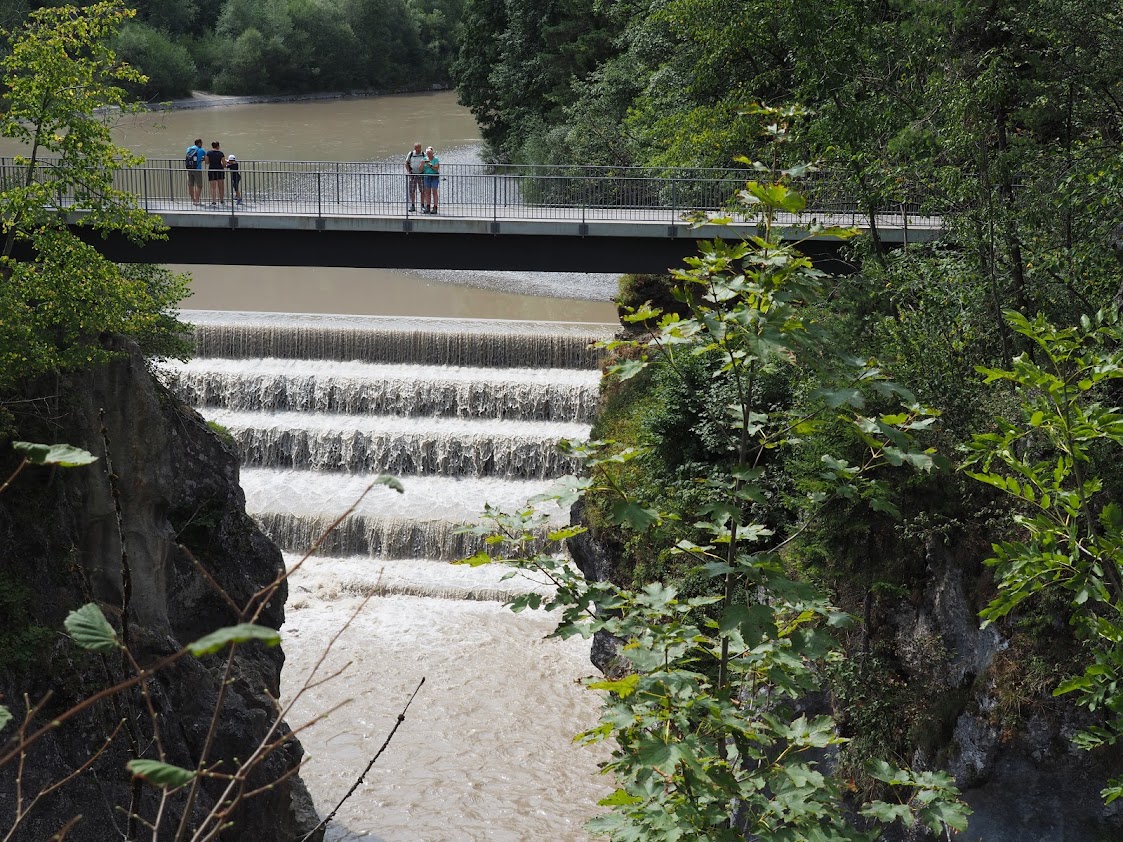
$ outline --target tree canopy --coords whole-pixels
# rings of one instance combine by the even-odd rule
[[[79,9],[73,7],[45,8],[32,13],[26,26],[15,34],[10,52],[3,60],[5,97],[0,134],[23,141],[27,151],[16,158],[0,193],[0,390],[10,390],[20,380],[48,372],[90,364],[107,358],[99,339],[107,333],[124,333],[138,338],[157,353],[180,353],[179,326],[171,311],[186,294],[186,279],[155,267],[115,265],[68,228],[72,217],[80,226],[95,233],[121,232],[138,241],[162,236],[161,222],[138,207],[135,197],[114,187],[114,173],[141,160],[113,142],[109,131],[114,109],[130,109],[129,100],[121,85],[142,79],[138,71],[119,61],[110,44],[132,12],[110,0]]]

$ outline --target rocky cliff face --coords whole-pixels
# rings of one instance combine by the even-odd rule
[[[134,673],[118,654],[98,655],[78,650],[61,632],[67,612],[94,600],[128,641],[133,657],[143,667],[211,631],[239,620],[231,604],[243,606],[284,568],[279,552],[246,516],[235,457],[195,413],[177,403],[154,382],[137,351],[119,343],[123,360],[36,387],[30,401],[19,406],[17,439],[82,446],[100,458],[93,466],[70,469],[27,468],[0,498],[0,680],[3,701],[17,716],[2,734],[6,747],[26,707],[47,700],[36,720],[40,725],[81,699]],[[130,779],[124,764],[134,756],[155,758],[161,745],[168,763],[193,768],[203,751],[224,674],[225,652],[201,659],[185,658],[146,681],[147,698],[135,690],[108,698],[29,747],[23,763],[12,761],[0,769],[0,835],[12,825],[19,806],[13,796],[19,786],[24,811],[36,796],[83,766],[121,723],[120,731],[93,763],[33,806],[13,839],[43,841],[79,816],[66,838],[72,842],[151,837],[151,830],[125,835],[162,815],[160,839],[173,837],[186,797],[179,791],[161,805],[158,790]],[[303,752],[285,725],[272,734],[283,652],[251,644],[240,647],[209,755],[215,773],[230,772],[264,740],[279,744],[252,772],[241,791],[261,791],[236,805],[220,838],[230,840],[299,840],[317,823],[310,799],[294,771]],[[206,781],[194,812],[196,821],[214,806],[226,783],[218,777]],[[265,608],[258,622],[277,628],[283,621],[284,588]],[[0,473],[6,478],[18,462],[11,450],[0,445]]]
[[[923,767],[941,766],[953,774],[973,812],[968,830],[956,838],[969,842],[1098,842],[1123,838],[1123,804],[1105,805],[1099,794],[1108,779],[1123,772],[1123,756],[1109,748],[1086,753],[1071,743],[1075,732],[1091,723],[1088,713],[1050,695],[1058,677],[1050,670],[1035,678],[1032,673],[1042,665],[1041,652],[1049,646],[1048,638],[1067,639],[1070,633],[1059,618],[1049,627],[1037,629],[1024,649],[1013,628],[980,628],[976,602],[985,582],[977,563],[959,558],[943,541],[930,540],[926,546],[927,584],[920,600],[900,605],[891,622],[898,652],[910,679],[928,684],[945,697],[960,700],[953,710],[950,735],[935,745],[918,749],[912,762]],[[943,656],[936,658],[922,656],[935,640]]]
[[[902,599],[872,620],[873,634],[889,640],[903,679],[916,696],[927,697],[929,732],[915,737],[908,762],[916,769],[944,769],[952,773],[973,811],[967,831],[953,836],[961,842],[1104,842],[1123,839],[1123,801],[1105,806],[1099,793],[1108,779],[1123,774],[1123,756],[1109,748],[1090,753],[1075,748],[1070,738],[1090,722],[1088,714],[1050,696],[1057,679],[1050,673],[1034,678],[1030,673],[1042,663],[1036,651],[1022,651],[1009,658],[1012,640],[994,627],[980,628],[977,602],[986,582],[979,559],[960,558],[939,540],[928,541],[923,589],[909,599]],[[590,580],[611,581],[619,578],[615,547],[586,532],[566,544],[581,572]],[[619,677],[618,641],[600,632],[594,639],[591,659],[596,667],[612,677]],[[933,838],[920,828],[910,835],[885,838],[913,842]],[[1063,621],[1057,620],[1050,632],[1060,638],[1069,635]],[[835,713],[846,723],[850,712],[841,707]],[[861,615],[861,603],[842,606]],[[574,522],[581,523],[582,508],[574,508]],[[909,715],[903,710],[892,712],[903,719]]]

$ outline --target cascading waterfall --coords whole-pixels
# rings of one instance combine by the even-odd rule
[[[324,669],[350,666],[342,678],[306,691],[293,713],[313,716],[351,695],[351,712],[301,735],[312,758],[302,771],[322,809],[330,809],[376,750],[418,675],[428,676],[412,730],[407,721],[361,791],[333,823],[328,839],[462,839],[584,839],[580,826],[610,787],[594,776],[596,756],[568,745],[571,734],[594,723],[596,700],[572,682],[589,671],[587,645],[542,639],[553,620],[534,611],[515,615],[499,604],[514,595],[549,587],[494,565],[472,568],[448,563],[486,548],[481,537],[457,529],[478,521],[485,504],[515,510],[576,466],[556,443],[586,437],[597,400],[597,352],[589,346],[612,335],[612,326],[455,320],[198,312],[184,314],[196,326],[197,358],[186,364],[167,364],[161,373],[169,387],[232,435],[243,456],[242,482],[248,510],[294,565],[317,540],[319,548],[291,580],[286,636],[285,694],[293,692],[336,628],[363,598],[374,597],[338,642]],[[539,505],[547,519],[537,548],[554,551],[545,534],[568,520],[566,511]],[[394,473],[405,487],[404,495],[370,483],[377,473]],[[352,514],[323,534],[365,492]]]

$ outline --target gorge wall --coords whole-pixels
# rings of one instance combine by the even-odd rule
[[[1052,684],[1031,679],[1033,655],[1020,651],[1021,667],[1006,656],[1020,641],[992,627],[980,628],[978,601],[988,585],[980,560],[957,552],[941,541],[929,540],[926,549],[926,578],[922,588],[865,619],[872,634],[883,638],[898,652],[897,672],[868,683],[869,696],[892,700],[895,682],[918,688],[939,715],[928,714],[929,731],[914,736],[911,757],[900,758],[915,769],[944,769],[951,772],[973,812],[967,831],[951,836],[961,842],[1106,842],[1123,838],[1123,803],[1104,804],[1099,793],[1109,779],[1123,771],[1123,758],[1109,747],[1091,753],[1077,748],[1070,738],[1093,720],[1088,713],[1051,696]],[[623,582],[629,574],[620,568],[619,548],[593,532],[567,540],[567,548],[588,580]],[[617,639],[598,631],[592,650],[593,665],[611,677],[619,678],[627,662],[617,656]],[[870,737],[854,731],[856,721],[870,721],[859,711],[847,708],[846,700],[834,697],[834,712],[848,737]],[[919,827],[906,837],[886,835],[886,842],[917,842],[933,838]],[[904,721],[911,713],[888,703],[888,715]],[[862,602],[844,604],[844,609],[861,616]],[[1068,636],[1061,619],[1053,631],[1059,639]],[[583,506],[574,508],[574,523],[583,523]],[[859,651],[851,651],[851,659],[861,658]]]
[[[95,600],[119,632],[127,614],[129,647],[142,667],[216,629],[239,621],[231,605],[216,592],[215,583],[240,607],[284,569],[280,553],[247,517],[238,478],[238,459],[201,420],[156,384],[136,348],[116,341],[123,357],[110,365],[37,384],[16,408],[15,439],[80,446],[100,458],[91,466],[69,469],[27,467],[0,498],[0,690],[16,719],[5,728],[3,745],[8,747],[26,705],[50,697],[37,720],[44,723],[88,695],[132,673],[117,653],[98,655],[77,649],[62,632],[67,612]],[[136,690],[104,700],[28,748],[25,763],[11,762],[0,768],[0,791],[13,794],[20,785],[25,810],[35,796],[85,763],[121,721],[124,727],[92,765],[34,806],[12,839],[42,841],[80,815],[66,839],[81,842],[124,837],[131,811],[151,823],[162,808],[161,827],[175,829],[184,806],[182,791],[160,806],[159,790],[131,779],[124,764],[134,756],[157,757],[153,719],[168,763],[193,769],[205,745],[225,665],[225,652],[199,659],[187,657],[151,678],[145,686],[156,716],[149,715],[144,698]],[[318,822],[311,801],[294,769],[303,756],[299,741],[283,726],[278,746],[251,774],[244,791],[267,787],[237,806],[221,839],[300,840]],[[258,746],[275,719],[282,651],[249,644],[240,647],[209,757],[218,772],[231,771]],[[264,610],[258,622],[278,629],[284,618],[284,588]],[[195,822],[210,810],[224,782],[209,780],[194,809]],[[15,800],[0,799],[0,833],[15,821]],[[6,478],[19,462],[12,450],[1,447],[0,472]]]

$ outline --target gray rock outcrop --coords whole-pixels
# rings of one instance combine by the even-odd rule
[[[137,663],[145,667],[207,633],[239,621],[231,603],[243,607],[283,569],[281,555],[248,518],[238,480],[238,459],[200,419],[157,385],[136,348],[119,341],[120,361],[35,386],[18,409],[16,438],[82,447],[100,457],[95,465],[71,469],[27,468],[0,498],[0,612],[0,693],[17,718],[0,735],[6,752],[27,700],[48,700],[36,721],[41,724],[97,691],[135,673],[118,653],[98,655],[78,649],[62,633],[64,616],[84,603],[95,601],[126,640]],[[225,652],[202,658],[186,657],[145,681],[147,699],[134,689],[108,697],[30,746],[23,761],[0,766],[0,835],[15,820],[17,777],[26,810],[35,796],[82,766],[121,722],[121,730],[91,765],[32,807],[12,838],[16,840],[45,840],[79,816],[66,837],[70,842],[98,842],[113,838],[157,838],[143,825],[161,815],[159,839],[173,838],[187,797],[182,789],[160,804],[160,790],[130,778],[124,764],[136,755],[156,759],[160,745],[168,763],[193,769],[205,747],[221,687],[227,688],[207,758],[217,775],[231,773],[264,742],[277,744],[235,791],[257,794],[234,805],[221,840],[298,840],[316,824],[310,798],[295,771],[303,749],[282,722],[274,731],[283,651],[250,643],[240,647],[228,678]],[[218,803],[227,782],[218,776],[204,780],[190,823],[196,823]],[[263,609],[257,622],[279,629],[287,591],[282,587]],[[0,444],[0,472],[6,478],[18,462],[11,449]]]

